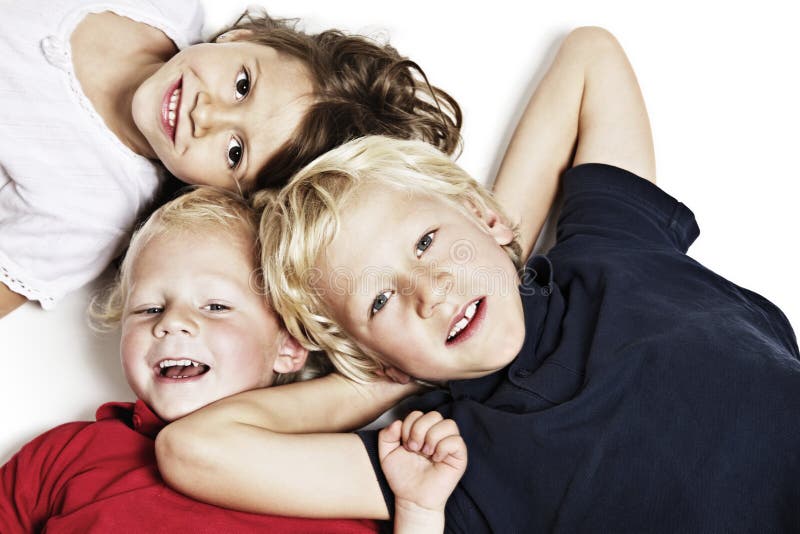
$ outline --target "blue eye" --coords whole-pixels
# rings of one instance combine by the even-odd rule
[[[162,313],[163,309],[162,307],[155,306],[151,306],[151,307],[144,308],[139,310],[134,313],[139,314],[141,314],[146,315]]]
[[[420,238],[416,245],[415,252],[417,258],[420,258],[425,251],[430,247],[433,241],[436,231],[433,231],[428,233]]]
[[[393,291],[387,290],[378,295],[373,302],[371,310],[371,316],[374,315],[384,307],[390,298],[393,294]]]
[[[245,68],[242,68],[238,74],[235,80],[235,100],[240,101],[246,97],[249,92],[250,86],[250,79],[249,74]]]
[[[216,303],[212,303],[207,305],[203,308],[209,311],[216,312],[227,311],[231,309],[229,306],[222,304]]]

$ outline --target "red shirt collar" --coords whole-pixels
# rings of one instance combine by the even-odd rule
[[[96,420],[118,419],[123,421],[129,426],[139,433],[154,439],[158,433],[167,423],[157,415],[141,400],[137,400],[135,403],[125,402],[109,402],[99,407],[96,413]]]

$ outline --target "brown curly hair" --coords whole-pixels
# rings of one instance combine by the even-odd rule
[[[298,19],[275,19],[260,9],[246,12],[233,24],[212,37],[212,41],[232,30],[246,30],[250,33],[243,40],[262,44],[302,61],[311,73],[315,99],[295,133],[266,163],[257,176],[255,189],[282,186],[298,170],[323,153],[352,139],[367,135],[381,135],[403,139],[418,139],[429,143],[450,156],[460,147],[461,110],[456,100],[444,91],[430,84],[423,70],[414,62],[402,56],[389,44],[381,44],[362,36],[348,35],[338,30],[329,30],[314,34],[308,34],[297,28]]]

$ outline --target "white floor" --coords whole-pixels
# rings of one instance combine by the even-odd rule
[[[637,72],[649,109],[655,136],[659,185],[689,206],[696,214],[703,233],[690,252],[694,257],[735,282],[763,294],[783,309],[796,328],[800,327],[800,291],[796,282],[796,233],[800,226],[798,154],[800,114],[797,68],[800,49],[800,19],[779,1],[754,3],[597,1],[519,2],[504,0],[483,3],[407,0],[403,2],[271,0],[267,4],[275,15],[303,17],[312,31],[330,26],[389,38],[395,46],[423,66],[432,82],[447,89],[461,102],[465,117],[465,150],[459,162],[481,181],[490,182],[521,109],[564,34],[577,25],[602,25],[615,33],[625,48]],[[32,437],[62,421],[92,418],[96,407],[104,401],[131,399],[118,363],[116,334],[98,337],[86,328],[83,313],[90,289],[86,288],[66,299],[56,311],[45,313],[30,303],[0,322],[1,371],[0,376],[0,463]],[[235,17],[251,1],[206,0],[209,32]]]

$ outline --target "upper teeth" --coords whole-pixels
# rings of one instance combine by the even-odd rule
[[[195,367],[199,366],[200,364],[191,360],[187,359],[180,360],[164,360],[159,363],[159,367],[163,369],[163,368],[177,366],[187,366],[191,365]]]
[[[172,94],[168,106],[168,121],[170,126],[173,127],[175,126],[176,118],[176,112],[181,93],[181,88],[177,88]]]
[[[450,332],[447,339],[450,340],[453,338],[469,324],[475,313],[478,305],[479,301],[475,301],[468,306],[463,317],[456,323]]]

